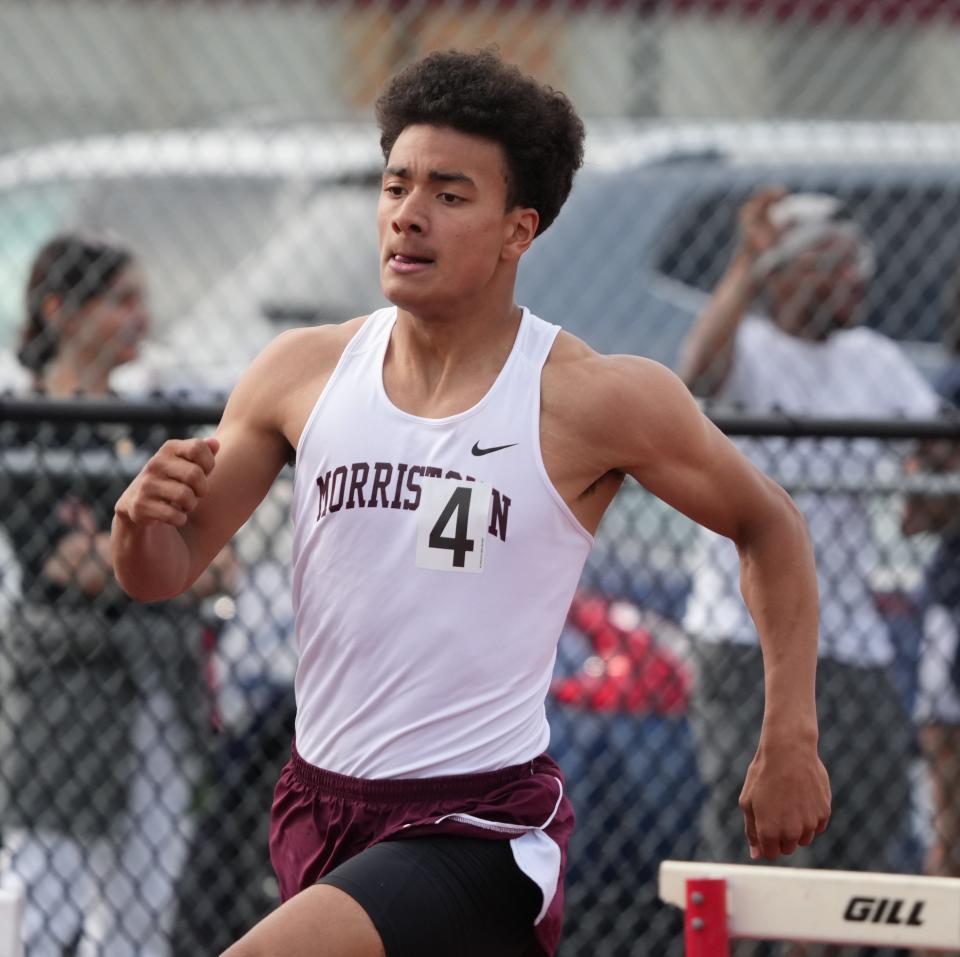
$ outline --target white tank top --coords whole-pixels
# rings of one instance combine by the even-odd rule
[[[443,419],[424,419],[394,407],[383,387],[382,368],[397,309],[388,308],[372,314],[349,343],[307,421],[298,447],[294,494],[293,597],[298,645],[296,745],[306,761],[331,771],[362,778],[424,777],[484,772],[528,761],[546,748],[550,736],[544,707],[560,632],[592,541],[548,479],[540,452],[540,374],[559,329],[524,310],[516,342],[494,385],[473,408]]]

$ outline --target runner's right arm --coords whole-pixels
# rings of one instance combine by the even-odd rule
[[[282,430],[283,404],[291,390],[279,387],[295,375],[297,336],[285,333],[272,342],[247,370],[231,394],[214,438],[169,441],[153,456],[117,501],[111,535],[112,560],[116,577],[126,592],[139,601],[150,602],[171,598],[189,589],[261,502],[289,456],[290,444]]]

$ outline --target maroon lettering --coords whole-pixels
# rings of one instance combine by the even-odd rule
[[[330,482],[329,504],[328,511],[332,513],[338,511],[342,508],[346,486],[347,467],[341,466],[333,471]],[[336,495],[336,501],[333,500]]]
[[[507,533],[507,523],[509,510],[511,503],[511,499],[493,488],[493,497],[492,516],[490,525],[488,529],[489,534],[498,536],[501,541],[505,541]]]
[[[331,474],[329,470],[325,475],[317,477],[316,482],[318,487],[319,503],[318,508],[317,521],[326,514],[329,496]]]
[[[351,467],[352,472],[349,495],[346,508],[351,509],[355,507],[355,502],[358,502],[360,507],[365,506],[365,500],[363,492],[363,487],[368,477],[370,469],[368,464],[363,462],[353,463]]]
[[[382,462],[356,462],[349,466],[341,466],[317,476],[315,480],[318,496],[316,521],[343,508],[352,509],[359,507],[416,510],[420,506],[423,488],[421,478],[443,478],[456,481],[476,482],[475,477],[468,475],[462,478],[460,472],[435,466]],[[494,488],[492,492],[491,515],[487,532],[505,542],[507,538],[509,513],[512,499]]]
[[[393,498],[390,505],[391,509],[397,509],[401,508],[401,503],[400,498],[403,487],[403,482],[405,474],[409,466],[404,463],[399,463],[397,467],[397,477],[394,494]]]
[[[409,470],[407,478],[407,489],[413,494],[413,498],[405,500],[403,504],[403,508],[409,510],[414,510],[418,508],[420,501],[422,491],[422,487],[419,482],[414,481],[415,474],[423,474],[425,469],[421,466],[412,466]]]
[[[377,507],[378,503],[378,491],[380,500],[380,507],[388,508],[386,487],[390,481],[393,471],[393,467],[390,463],[378,462],[374,464],[374,476],[369,500],[366,507]]]

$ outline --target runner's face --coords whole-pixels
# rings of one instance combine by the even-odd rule
[[[506,159],[499,143],[444,127],[417,125],[406,128],[398,137],[387,161],[377,213],[381,256],[380,281],[386,298],[400,307],[415,312],[439,308],[460,310],[482,302],[485,293],[492,292],[507,266],[512,270],[518,257],[510,242],[521,210],[507,210],[508,180]]]

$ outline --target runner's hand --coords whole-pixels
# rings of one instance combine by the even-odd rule
[[[219,440],[215,438],[202,439],[168,440],[148,462],[117,502],[115,509],[117,514],[137,525],[148,525],[160,523],[181,527],[187,523],[189,516],[206,492],[208,478],[214,468],[216,455],[219,449]]]
[[[748,770],[739,803],[744,816],[745,831],[752,858],[776,859],[780,854],[791,854],[800,846],[810,845],[816,834],[825,831],[830,815],[831,796],[828,775],[816,752],[815,747],[771,747],[762,743]]]

